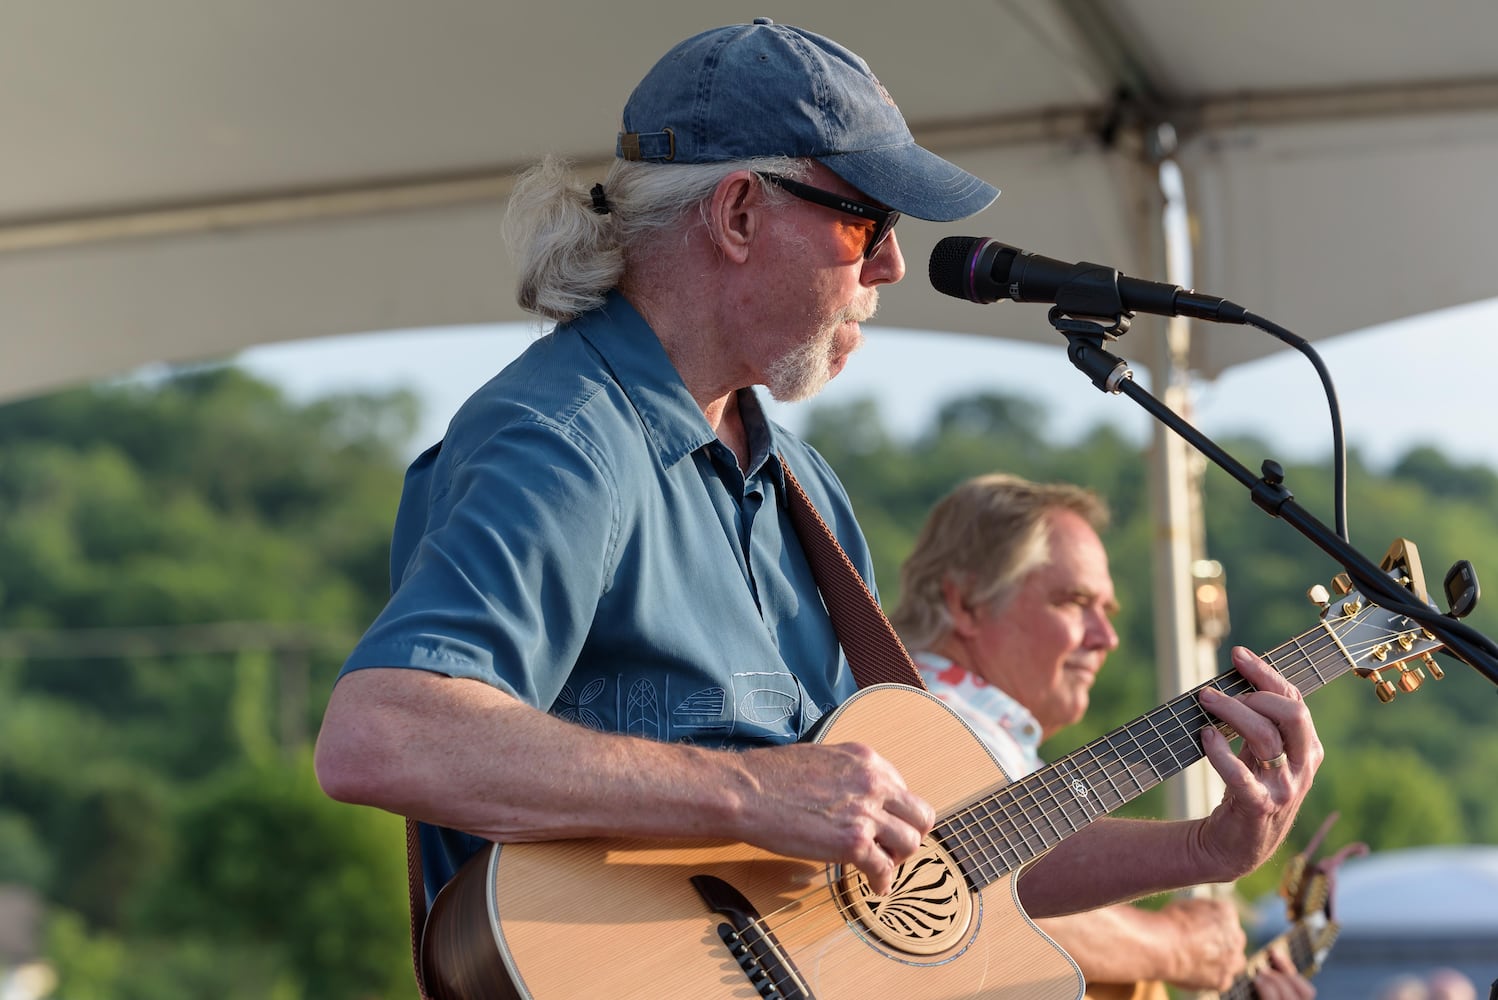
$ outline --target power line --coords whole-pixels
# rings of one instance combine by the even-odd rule
[[[170,656],[262,650],[273,652],[308,652],[319,649],[350,649],[354,641],[350,634],[339,628],[298,623],[268,622],[219,622],[168,626],[138,626],[71,629],[0,629],[0,657],[32,659],[118,659],[142,656]]]

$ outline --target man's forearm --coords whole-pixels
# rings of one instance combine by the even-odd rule
[[[1209,870],[1197,843],[1201,821],[1151,821],[1108,817],[1067,838],[1024,871],[1019,880],[1018,891],[1026,912],[1035,918],[1063,915],[1191,886],[1223,880],[1223,873]]]

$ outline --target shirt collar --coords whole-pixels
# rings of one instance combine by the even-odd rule
[[[1042,741],[1043,731],[1036,717],[1024,706],[1005,692],[946,657],[934,653],[922,651],[913,654],[913,658],[922,669],[931,673],[956,692],[966,701],[1007,731],[1016,742],[1029,753],[1035,753]]]
[[[652,328],[621,293],[610,290],[603,306],[578,318],[570,325],[601,357],[639,417],[663,468],[669,468],[717,438],[698,405],[687,389]],[[750,471],[756,470],[774,450],[774,432],[753,389],[747,388],[738,391],[738,404],[751,449]]]

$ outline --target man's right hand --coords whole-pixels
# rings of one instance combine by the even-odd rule
[[[934,809],[908,788],[895,767],[864,744],[798,744],[747,751],[740,755],[749,779],[741,839],[775,853],[853,865],[865,875],[874,894],[882,895],[890,891],[896,866],[914,856],[936,821]]]
[[[1235,976],[1244,970],[1246,937],[1234,907],[1226,901],[1189,897],[1170,901],[1158,911],[1175,929],[1176,944],[1172,949],[1178,963],[1174,972],[1164,978],[1173,985],[1187,989],[1222,991],[1230,986]]]

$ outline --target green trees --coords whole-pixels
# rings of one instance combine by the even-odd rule
[[[387,543],[403,470],[398,454],[416,414],[409,395],[336,397],[301,406],[233,369],[200,369],[146,385],[99,386],[0,408],[0,881],[31,886],[47,901],[46,949],[69,1000],[199,997],[349,1000],[410,995],[402,833],[398,818],[326,800],[312,778],[309,746],[338,665],[387,594]],[[1116,518],[1107,538],[1120,597],[1123,646],[1100,677],[1090,718],[1045,748],[1053,758],[1159,704],[1152,658],[1149,486],[1138,447],[1103,427],[1072,443],[1048,439],[1045,412],[1023,400],[981,394],[951,401],[915,440],[891,434],[872,401],[810,411],[807,434],[844,478],[873,546],[883,600],[898,598],[898,570],[930,505],[963,477],[996,469],[1087,484],[1108,497]],[[1498,746],[1482,738],[1498,706],[1488,681],[1448,659],[1446,680],[1382,706],[1358,679],[1339,680],[1311,700],[1328,756],[1298,835],[1307,837],[1332,809],[1343,814],[1334,836],[1389,848],[1421,843],[1498,840],[1498,809],[1488,792]],[[1381,473],[1351,457],[1349,513],[1354,544],[1376,558],[1398,534],[1418,544],[1432,586],[1456,558],[1498,574],[1498,475],[1422,447]],[[1305,539],[1255,508],[1239,485],[1209,469],[1206,484],[1208,550],[1226,566],[1234,642],[1267,649],[1315,625],[1303,591],[1336,571]],[[1306,507],[1331,524],[1327,469],[1291,465],[1288,481]],[[1255,441],[1222,442],[1249,467],[1271,454]],[[1498,607],[1482,605],[1470,621],[1489,635],[1498,634]],[[1153,792],[1129,808],[1158,815],[1163,801]],[[1266,868],[1250,891],[1270,888],[1279,873]]]
[[[401,825],[395,818],[341,807],[322,796],[311,776],[308,740],[349,639],[374,614],[387,588],[388,523],[400,483],[396,449],[416,412],[409,397],[345,398],[294,407],[269,386],[227,369],[191,373],[150,386],[126,385],[70,392],[0,408],[0,764],[0,865],[5,879],[34,887],[49,904],[48,951],[68,997],[364,997],[401,995],[407,973]]]

